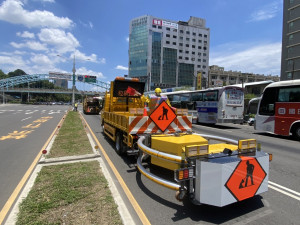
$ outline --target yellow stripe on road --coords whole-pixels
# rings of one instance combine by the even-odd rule
[[[124,191],[127,197],[135,210],[141,221],[144,225],[149,225],[151,224],[147,218],[143,211],[135,199],[127,186],[119,173],[110,159],[106,153],[104,149],[93,132],[83,116],[82,117],[83,119],[93,137],[95,141],[101,150],[102,153],[117,179]]]
[[[7,214],[8,213],[19,194],[25,184],[30,176],[35,167],[39,160],[42,154],[42,150],[44,150],[48,145],[58,128],[58,126],[56,126],[56,127],[44,145],[37,155],[32,163],[26,172],[17,186],[11,195],[8,200],[5,204],[0,213],[0,225],[3,222]],[[64,117],[63,117],[58,124],[59,125],[63,121]]]

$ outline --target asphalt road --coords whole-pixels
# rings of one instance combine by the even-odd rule
[[[243,125],[231,124],[227,126],[205,126],[195,125],[193,129],[199,133],[209,134],[231,138],[236,140],[240,139],[255,138],[262,144],[262,150],[273,154],[273,161],[271,162],[269,176],[274,188],[274,183],[290,189],[296,192],[291,192],[287,189],[278,188],[278,190],[269,187],[269,191],[253,198],[221,208],[204,205],[197,206],[193,205],[188,202],[178,202],[175,198],[175,192],[166,188],[162,187],[142,176],[136,169],[136,158],[127,156],[121,157],[114,152],[114,145],[109,139],[104,137],[100,127],[100,119],[99,115],[85,115],[86,120],[96,135],[99,141],[112,161],[151,224],[254,224],[299,224],[300,218],[299,212],[300,204],[299,198],[300,186],[300,181],[299,177],[300,171],[299,163],[300,159],[300,146],[298,141],[288,138],[254,132],[253,127]],[[135,219],[140,222],[132,207],[126,199],[129,209]],[[123,197],[126,198],[123,192]],[[298,199],[293,198],[296,196]]]
[[[48,106],[44,105],[8,105],[0,105],[0,184],[0,209],[2,209],[6,202],[32,163],[65,113],[69,106],[59,105]]]

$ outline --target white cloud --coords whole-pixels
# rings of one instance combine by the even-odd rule
[[[89,25],[91,29],[92,29],[94,25],[93,24],[92,22],[89,22]]]
[[[22,32],[24,33],[18,32],[17,31],[17,36],[24,38],[34,39],[35,38],[35,34],[27,31]]]
[[[245,43],[243,48],[239,48],[243,45],[239,44],[237,48],[233,47],[232,49],[222,47],[222,48],[215,51],[211,48],[210,61],[210,65],[216,65],[220,66],[225,67],[225,70],[233,70],[237,71],[268,75],[270,74],[275,75],[280,75],[281,55],[281,44],[279,41],[278,43],[274,43],[255,45],[250,46],[247,48]]]
[[[7,71],[8,72],[13,71],[18,68],[19,68],[23,69],[26,65],[26,63],[21,56],[15,56],[17,55],[11,56],[1,56],[0,54],[1,69],[3,69],[3,71]],[[26,72],[25,69],[24,71]]]
[[[129,42],[129,37],[126,37],[126,41]]]
[[[26,41],[28,42],[21,43],[11,42],[10,44],[15,48],[27,48],[38,51],[45,51],[47,50],[47,46],[46,45],[39,42],[33,41]]]
[[[84,21],[79,20],[79,23],[83,26],[87,28],[93,29],[94,26],[92,22],[90,20],[88,23],[82,22]]]
[[[85,68],[85,67],[81,67],[77,69],[76,70],[76,74],[89,75],[97,76],[97,78],[103,79],[106,77],[102,74],[104,73],[98,72],[96,72]]]
[[[53,61],[49,59],[50,58],[46,55],[40,54],[37,54],[33,55],[30,59],[34,64],[43,65],[49,67],[49,65],[53,64]]]
[[[58,29],[48,28],[43,28],[38,35],[39,38],[41,42],[45,43],[54,47],[57,52],[62,53],[74,51],[74,49],[80,45],[77,39],[70,32],[66,32],[62,30]]]
[[[13,52],[0,52],[0,54],[7,56],[22,55],[26,54],[26,52],[25,51],[21,51],[17,50]]]
[[[114,68],[120,70],[124,70],[128,71],[128,67],[122,66],[123,65],[118,65]]]
[[[24,3],[20,0],[5,0],[0,6],[0,20],[1,20],[15,24],[21,24],[25,26],[30,28],[37,27],[42,27],[65,28],[70,28],[73,24],[72,20],[68,18],[64,17],[59,17],[55,16],[52,12],[46,11],[35,10],[30,12],[24,9]]]
[[[55,3],[55,0],[40,0],[43,2],[51,3]]]
[[[259,21],[272,19],[274,17],[280,12],[281,12],[281,8],[282,2],[280,1],[276,1],[274,2],[269,4],[264,6],[264,7],[258,10],[257,10],[251,14],[249,22],[254,22]]]
[[[92,62],[97,63],[105,64],[107,59],[103,58],[98,59],[96,54],[87,55],[83,53],[78,50],[75,51],[75,60],[88,61]],[[72,60],[74,56],[74,52],[73,54],[71,54],[70,58],[72,58]]]

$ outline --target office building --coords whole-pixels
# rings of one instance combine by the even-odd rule
[[[191,17],[187,22],[181,21],[173,21],[146,15],[133,19],[130,23],[129,46],[129,77],[137,77],[146,82],[146,90],[153,89],[156,87],[160,87],[164,88],[168,87],[185,86],[195,86],[197,76],[201,76],[202,86],[207,87],[207,82],[209,59],[209,43],[210,31],[206,26],[206,22],[203,18]]]
[[[281,69],[281,75],[280,80],[285,80],[300,79],[300,0],[283,0],[283,22],[282,45]]]

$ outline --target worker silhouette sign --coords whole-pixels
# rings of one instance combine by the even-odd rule
[[[164,132],[176,118],[176,114],[175,113],[168,104],[164,101],[162,101],[154,110],[150,115],[149,117],[162,132]]]
[[[246,163],[247,165],[247,173],[245,178],[241,180],[241,182],[239,188],[243,188],[248,187],[248,179],[252,180],[251,181],[251,185],[254,185],[253,178],[254,165],[252,163],[251,165],[248,159]]]
[[[163,112],[161,116],[158,117],[158,120],[164,120],[165,117],[167,121],[168,119],[168,111],[169,111],[166,107],[162,106],[162,108]]]
[[[225,184],[225,186],[231,194],[235,197],[237,201],[240,201],[254,196],[262,184],[267,186],[267,182],[263,183],[267,174],[259,162],[255,157],[240,156],[240,161],[238,162],[231,175]]]

